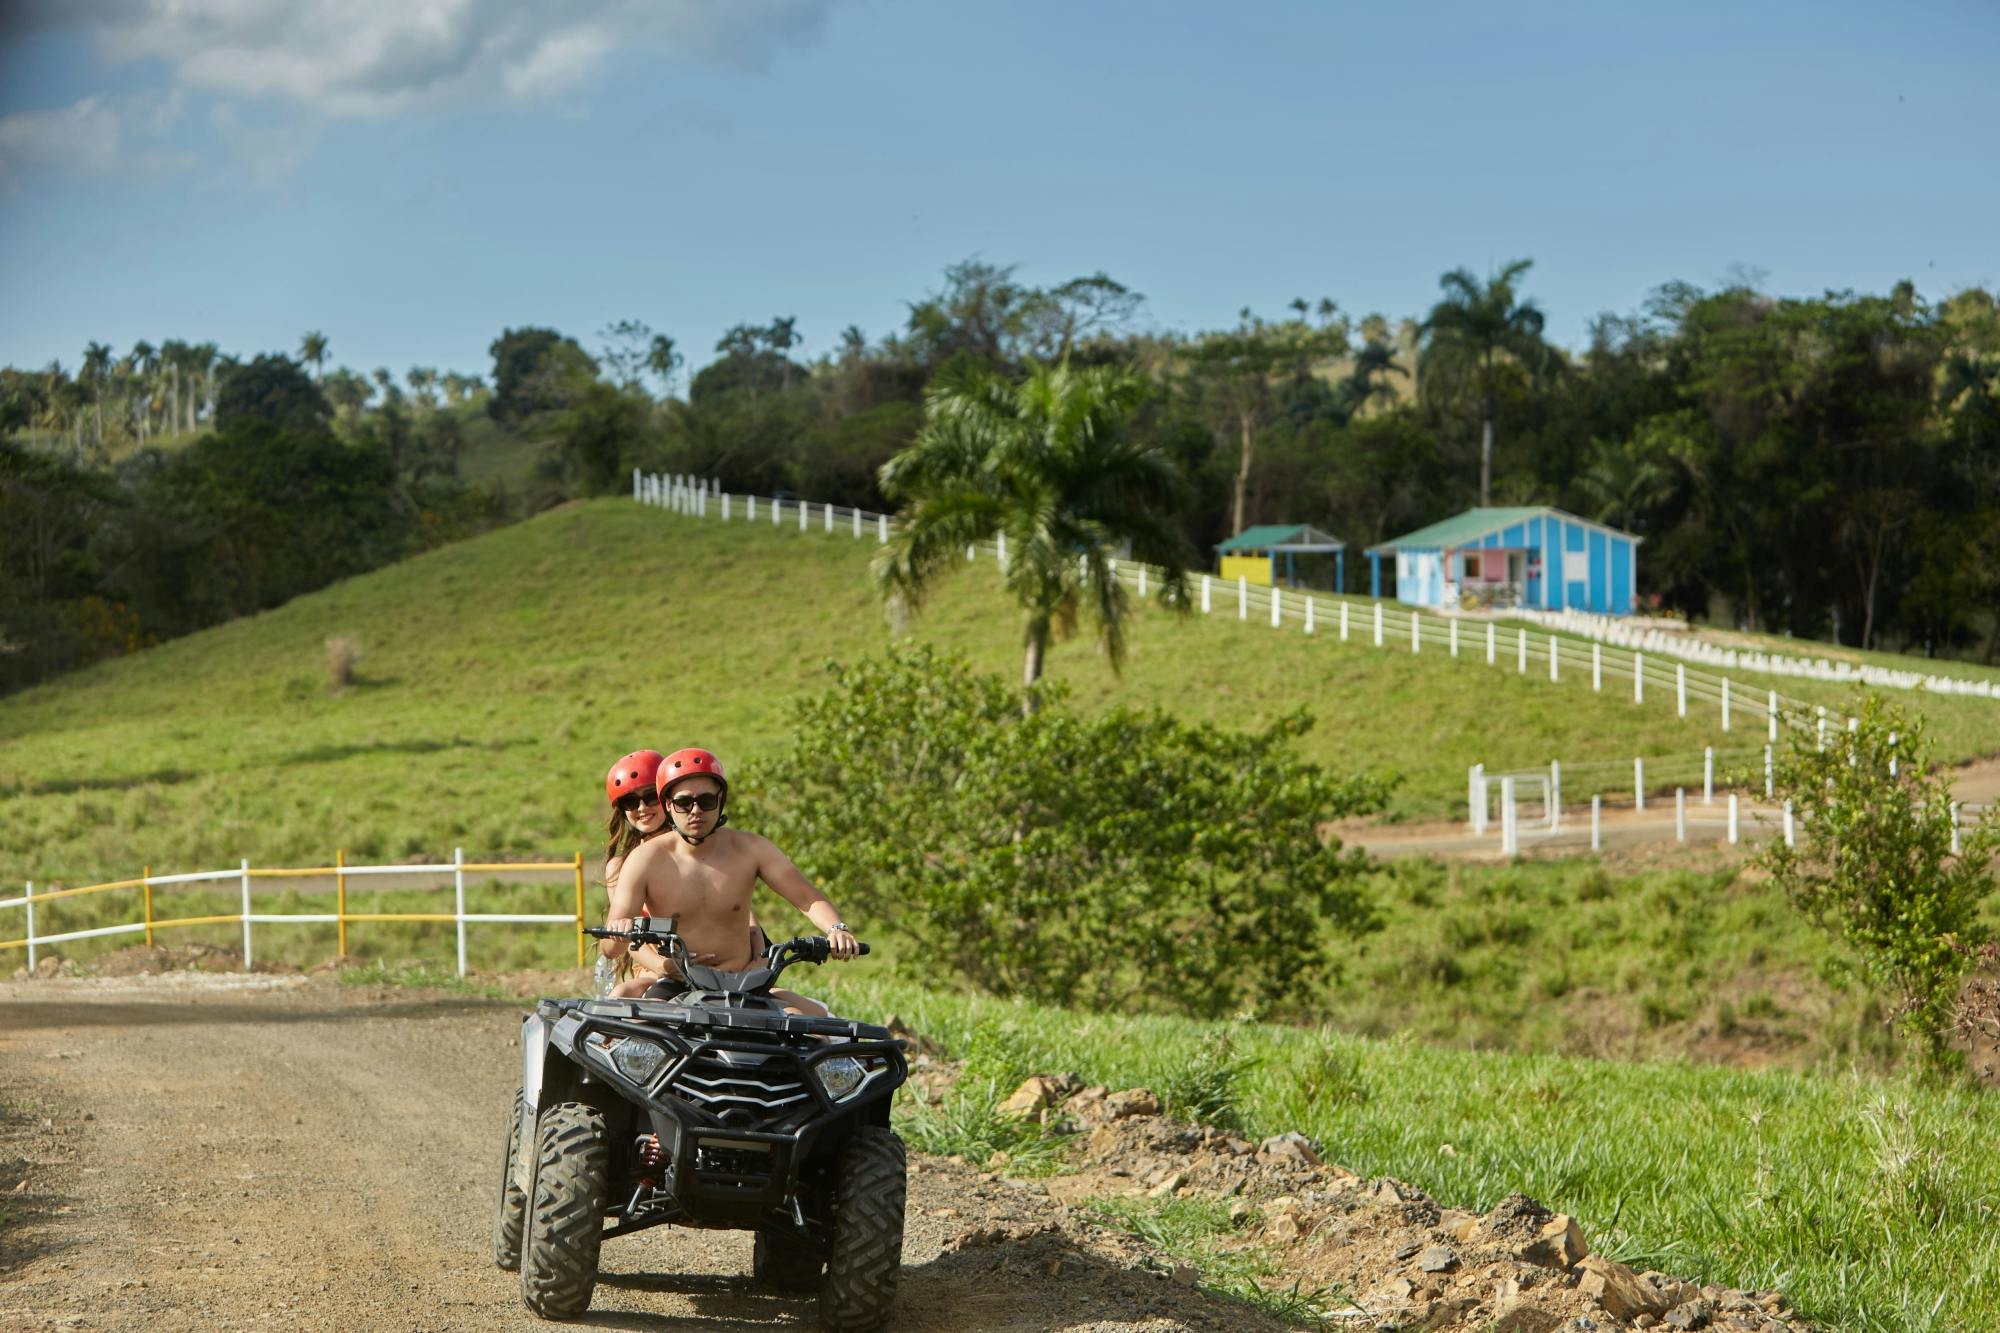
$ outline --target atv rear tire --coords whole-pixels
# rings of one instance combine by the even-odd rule
[[[519,1154],[523,1098],[518,1088],[511,1107],[512,1113],[506,1140],[506,1151],[501,1167],[493,1235],[493,1259],[499,1268],[512,1272],[519,1267],[526,1194],[516,1181],[516,1165]]]
[[[857,1127],[844,1147],[835,1173],[832,1238],[819,1300],[820,1322],[832,1333],[865,1333],[880,1328],[893,1314],[902,1252],[907,1176],[905,1147],[893,1132],[877,1125]]]
[[[520,1267],[523,1299],[531,1311],[546,1319],[572,1319],[588,1309],[598,1275],[598,1264],[609,1189],[609,1148],[605,1114],[582,1102],[562,1102],[543,1110],[536,1123],[534,1157],[527,1193]]]
[[[825,1261],[811,1248],[794,1237],[774,1235],[758,1232],[753,1251],[753,1277],[756,1282],[780,1291],[793,1292],[810,1292],[820,1284]]]

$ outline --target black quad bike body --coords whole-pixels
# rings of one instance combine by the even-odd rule
[[[639,918],[627,932],[593,929],[590,934],[658,946],[680,966],[687,990],[656,986],[642,999],[543,999],[523,1023],[523,1071],[500,1175],[493,1258],[501,1268],[520,1270],[524,1301],[535,1314],[552,1319],[576,1318],[590,1306],[603,1240],[664,1224],[756,1231],[755,1277],[787,1291],[818,1291],[821,1321],[833,1333],[857,1333],[882,1327],[892,1312],[901,1257],[906,1181],[904,1147],[889,1127],[892,1095],[908,1076],[902,1045],[882,1027],[840,1019],[788,1015],[769,992],[778,975],[792,962],[824,962],[830,947],[826,938],[798,938],[772,948],[766,966],[736,974],[690,964],[672,920]]]

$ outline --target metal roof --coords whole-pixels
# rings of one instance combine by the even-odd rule
[[[1472,545],[1491,533],[1542,516],[1554,516],[1565,522],[1597,530],[1637,543],[1644,538],[1549,506],[1476,507],[1453,517],[1369,547],[1367,553],[1390,552],[1401,549],[1458,548]]]
[[[1344,542],[1309,525],[1273,524],[1253,526],[1219,544],[1216,549],[1225,553],[1251,551],[1325,552],[1344,550]]]

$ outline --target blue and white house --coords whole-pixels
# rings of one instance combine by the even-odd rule
[[[1411,606],[1465,608],[1520,606],[1551,610],[1574,610],[1607,615],[1629,615],[1634,607],[1637,547],[1643,538],[1551,507],[1481,507],[1368,548],[1373,596],[1381,597],[1381,559],[1395,557],[1396,600]]]

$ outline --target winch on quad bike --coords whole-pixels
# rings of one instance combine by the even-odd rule
[[[797,938],[771,948],[765,966],[734,974],[691,963],[671,920],[639,917],[628,930],[589,929],[590,935],[658,947],[676,963],[686,983],[658,983],[641,999],[543,999],[523,1023],[523,1072],[503,1160],[494,1235],[495,1263],[520,1272],[523,1298],[534,1314],[553,1319],[575,1318],[591,1304],[603,1240],[664,1224],[755,1231],[754,1276],[782,1290],[818,1291],[821,1322],[836,1333],[877,1329],[892,1313],[902,1248],[906,1178],[905,1147],[889,1127],[891,1097],[908,1075],[901,1042],[882,1027],[836,1018],[789,1014],[769,991],[787,965],[827,959],[827,938]]]

